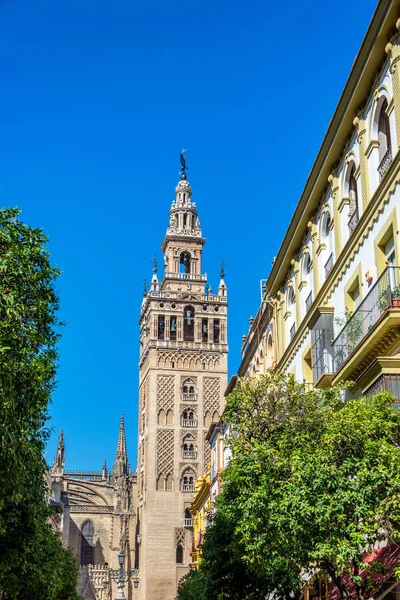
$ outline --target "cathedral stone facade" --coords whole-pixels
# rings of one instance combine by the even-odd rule
[[[164,275],[159,283],[156,264],[149,291],[145,291],[141,309],[140,325],[138,479],[138,564],[140,571],[140,584],[138,590],[140,600],[174,600],[179,579],[188,571],[192,539],[190,511],[195,481],[209,464],[209,448],[206,437],[210,424],[218,419],[223,410],[224,392],[227,381],[227,294],[223,269],[217,293],[213,293],[202,268],[202,254],[205,241],[202,235],[196,205],[191,199],[192,191],[183,168],[182,177],[175,190],[175,197],[170,212],[170,222],[161,248],[164,255]]]
[[[115,461],[112,472],[108,471],[105,462],[101,471],[68,471],[64,470],[65,460],[64,438],[61,432],[58,444],[57,453],[52,466],[52,486],[56,497],[63,503],[62,536],[64,544],[72,549],[80,566],[79,584],[78,590],[85,600],[111,600],[117,593],[116,584],[111,575],[113,570],[118,569],[118,551],[123,550],[125,554],[125,570],[135,568],[136,518],[136,475],[130,472],[126,448],[124,420],[121,416],[120,428]],[[125,595],[128,600],[138,597],[130,581],[125,590]],[[108,584],[107,590],[104,583]]]

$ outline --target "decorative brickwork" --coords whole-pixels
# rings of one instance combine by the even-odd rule
[[[209,442],[206,440],[207,432],[204,432],[203,442],[204,456],[204,469],[207,469],[211,461],[211,450]]]
[[[220,407],[221,394],[220,391],[220,379],[216,377],[204,377],[204,383],[203,402],[204,412],[208,411],[212,414],[216,411],[219,415]]]
[[[162,409],[166,411],[169,409],[173,411],[174,405],[174,379],[175,379],[173,375],[158,375],[157,380],[157,412]]]
[[[174,467],[174,430],[157,430],[157,473],[162,473],[164,474],[173,473]]]
[[[176,546],[181,545],[184,549],[185,545],[185,532],[184,528],[175,528],[175,544]]]

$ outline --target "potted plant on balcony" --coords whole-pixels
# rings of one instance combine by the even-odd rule
[[[340,350],[337,351],[337,355],[335,355],[335,359],[343,362],[343,356],[348,355],[357,347],[363,335],[363,322],[360,314],[354,313],[348,309],[345,309],[345,314],[344,318],[335,318],[336,324],[343,328],[339,336],[343,338],[344,342]]]
[[[396,285],[398,286],[394,287],[391,293],[391,304],[393,308],[400,308],[400,285]]]

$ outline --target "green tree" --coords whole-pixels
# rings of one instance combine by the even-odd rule
[[[259,378],[240,382],[228,399],[225,414],[235,432],[230,441],[234,456],[224,474],[224,487],[218,503],[218,510],[230,526],[221,528],[218,519],[206,535],[200,573],[210,589],[223,589],[226,581],[235,581],[235,568],[242,563],[244,577],[251,579],[237,598],[251,599],[255,587],[260,590],[259,599],[271,593],[286,600],[300,596],[305,577],[319,569],[327,572],[337,586],[343,598],[350,598],[349,581],[354,584],[359,600],[370,596],[374,581],[369,575],[382,566],[375,563],[364,564],[365,552],[378,541],[397,537],[400,512],[400,416],[392,409],[390,396],[385,394],[343,402],[343,386],[308,392],[290,376],[269,372]],[[214,568],[205,551],[209,540],[217,548],[216,535],[226,549],[233,543],[235,554],[234,568]]]
[[[47,239],[42,230],[32,228],[20,221],[18,209],[0,210],[0,479],[0,589],[5,599],[56,600],[73,600],[78,597],[76,593],[77,568],[69,552],[62,547],[58,534],[49,525],[49,509],[46,497],[44,449],[48,434],[45,426],[48,415],[48,407],[54,387],[58,357],[57,344],[60,334],[60,323],[57,314],[59,302],[55,284],[60,271],[50,264],[50,257],[46,245]]]

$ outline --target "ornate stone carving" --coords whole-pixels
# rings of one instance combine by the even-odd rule
[[[184,528],[175,528],[175,546],[182,545],[182,547],[185,547],[185,532]]]
[[[113,506],[100,506],[80,505],[70,505],[70,512],[73,513],[113,513]]]
[[[163,473],[165,476],[169,473],[173,474],[174,470],[174,430],[166,430],[157,430],[157,474]]]
[[[204,437],[203,441],[204,457],[204,469],[207,469],[211,461],[211,450],[210,445],[206,438],[208,432],[204,432],[203,437]]]
[[[221,396],[220,387],[220,379],[216,377],[205,377],[204,380],[203,403],[204,412],[208,411],[212,414],[216,411],[219,415],[220,407]]]
[[[162,409],[165,411],[169,409],[173,410],[174,406],[174,381],[175,379],[173,375],[158,375],[157,380],[157,412]]]

